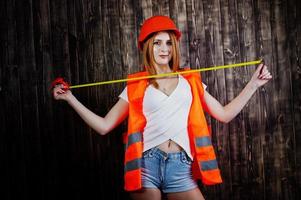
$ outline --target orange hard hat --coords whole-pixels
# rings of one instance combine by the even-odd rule
[[[143,44],[146,39],[153,33],[161,31],[172,31],[174,32],[177,39],[178,41],[181,36],[181,32],[179,31],[174,23],[169,17],[165,16],[154,16],[149,18],[143,23],[143,24],[141,28],[140,33],[138,40],[138,47],[141,51],[143,48]]]

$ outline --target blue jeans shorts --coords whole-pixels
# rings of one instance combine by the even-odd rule
[[[167,193],[182,192],[190,190],[198,187],[197,182],[193,179],[192,174],[191,166],[192,162],[191,160],[184,151],[173,153],[166,153],[156,147],[153,148],[143,153],[142,164],[142,182],[143,188],[157,188],[161,189],[163,193]]]

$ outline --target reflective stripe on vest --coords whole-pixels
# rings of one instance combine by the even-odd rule
[[[182,76],[189,82],[193,98],[188,118],[188,129],[191,152],[194,158],[194,161],[192,167],[192,171],[195,178],[201,179],[204,184],[209,185],[220,183],[222,182],[214,150],[212,144],[203,110],[202,102],[204,102],[203,97],[204,90],[201,81],[200,73],[191,73]],[[141,80],[137,81],[132,81],[127,84],[128,89],[129,108],[128,129],[128,133],[125,138],[125,144],[126,148],[125,153],[125,190],[130,191],[137,190],[142,188],[141,177],[141,161],[143,149],[143,130],[146,124],[146,120],[143,114],[143,103],[144,93],[148,84],[148,80]],[[129,78],[139,77],[148,75],[148,72],[141,72],[129,76]]]

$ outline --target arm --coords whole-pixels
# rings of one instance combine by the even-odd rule
[[[242,90],[238,96],[234,98],[231,102],[224,106],[222,105],[213,97],[206,91],[204,91],[204,99],[207,106],[210,114],[219,121],[227,123],[233,119],[243,108],[258,88],[263,85],[267,83],[272,77],[266,66],[262,64],[260,64],[250,80],[243,90]]]
[[[117,126],[127,117],[128,113],[128,102],[120,98],[119,100],[112,108],[107,114],[105,117],[101,117],[97,115],[91,111],[78,101],[72,94],[70,90],[65,91],[61,89],[61,86],[56,86],[53,91],[53,95],[56,100],[63,100],[67,101],[70,106],[75,110],[86,123],[98,133],[101,135],[105,135]]]

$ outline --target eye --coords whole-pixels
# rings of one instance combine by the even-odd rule
[[[167,41],[167,43],[166,44],[170,46],[172,46],[172,41]]]
[[[156,45],[160,45],[160,42],[158,41],[154,41],[153,44]]]

